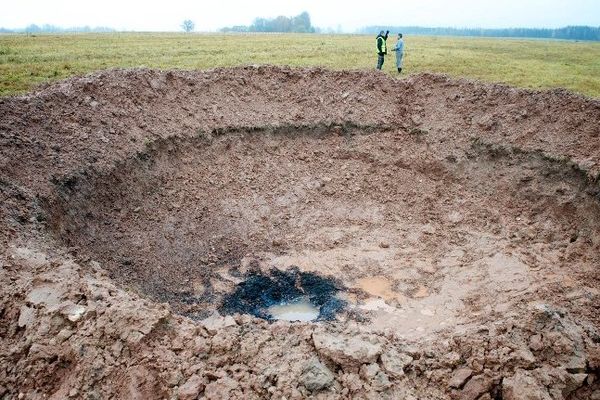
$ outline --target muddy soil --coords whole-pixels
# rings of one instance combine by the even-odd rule
[[[0,99],[0,285],[0,398],[180,398],[221,398],[588,399],[600,400],[600,102],[563,91],[535,92],[426,74],[398,80],[373,72],[335,72],[319,69],[249,67],[198,72],[135,70],[110,70],[53,84],[24,96]],[[311,322],[273,321],[263,307],[304,295],[320,308],[322,318]]]

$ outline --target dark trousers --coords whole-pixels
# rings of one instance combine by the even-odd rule
[[[378,56],[377,67],[375,67],[379,70],[381,70],[384,63],[385,56],[383,54],[379,54]]]

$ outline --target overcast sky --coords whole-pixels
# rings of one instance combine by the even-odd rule
[[[19,28],[33,23],[59,25],[64,27],[89,25],[112,27],[119,30],[176,31],[184,19],[192,19],[196,24],[196,31],[213,31],[225,26],[250,24],[255,17],[293,16],[305,10],[310,13],[313,25],[324,28],[341,26],[346,31],[351,32],[358,28],[369,25],[405,25],[468,27],[559,27],[569,25],[585,25],[600,26],[600,0],[398,0],[385,2],[357,0],[223,0],[217,1],[181,0],[0,0],[0,27]]]

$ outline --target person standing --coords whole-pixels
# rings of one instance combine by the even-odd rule
[[[383,29],[379,34],[376,39],[377,53],[378,54],[377,69],[380,70],[382,69],[387,51],[387,47],[386,43],[389,34],[389,30],[384,33]]]
[[[398,40],[395,46],[395,47],[391,50],[396,52],[396,64],[398,72],[398,73],[402,73],[403,64],[404,46],[403,37],[402,33],[398,33]]]

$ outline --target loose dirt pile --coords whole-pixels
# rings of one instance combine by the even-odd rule
[[[248,398],[533,399],[600,399],[600,102],[561,91],[540,93],[425,74],[398,81],[374,72],[335,72],[319,69],[249,67],[198,72],[113,70],[53,84],[27,96],[0,99],[0,241],[0,398],[180,398]],[[320,310],[317,322],[273,322],[265,307],[303,295]]]

